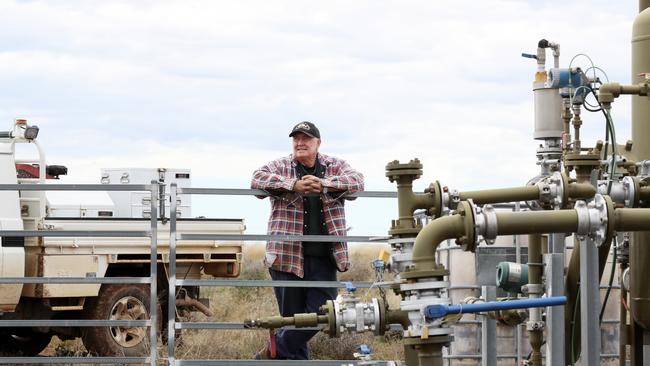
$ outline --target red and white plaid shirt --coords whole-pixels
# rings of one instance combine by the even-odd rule
[[[264,190],[270,192],[271,208],[271,213],[268,224],[268,235],[303,235],[303,195],[292,191],[295,183],[298,179],[296,175],[296,163],[291,155],[271,162],[255,171],[251,183],[251,188]],[[346,225],[344,207],[344,201],[349,193],[363,191],[364,181],[363,175],[352,168],[343,160],[318,153],[318,162],[324,167],[324,178],[320,179],[323,186],[336,191],[321,195],[323,206],[323,216],[329,235],[346,236]],[[265,263],[269,267],[279,271],[293,273],[302,278],[304,274],[304,260],[301,242],[279,241],[267,241]],[[346,242],[335,242],[333,246],[333,254],[339,271],[346,271],[350,265]]]

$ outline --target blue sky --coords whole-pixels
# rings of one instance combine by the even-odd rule
[[[533,60],[520,58],[522,52],[534,53],[538,39],[546,38],[562,45],[561,65],[566,67],[576,53],[585,53],[615,81],[630,82],[630,33],[637,6],[635,1],[370,1],[8,1],[0,1],[0,119],[9,128],[14,118],[25,118],[41,127],[40,141],[44,146],[50,163],[67,165],[71,171],[65,182],[98,182],[100,167],[175,167],[192,169],[194,186],[247,188],[252,170],[269,160],[290,152],[289,130],[296,121],[309,120],[318,124],[323,136],[322,152],[345,158],[366,176],[368,190],[394,189],[383,175],[387,161],[420,157],[426,172],[415,187],[420,190],[436,179],[459,190],[522,185],[536,173],[531,82],[536,68]],[[196,197],[194,214],[245,217],[251,234],[263,232],[269,203],[251,198],[209,199]],[[397,212],[393,201],[365,199],[349,204],[349,221],[355,235],[384,234]],[[629,138],[629,100],[622,99],[615,104],[614,115],[619,141]],[[587,144],[602,136],[603,117],[586,115],[583,136]],[[579,57],[575,64],[587,68],[587,60]]]

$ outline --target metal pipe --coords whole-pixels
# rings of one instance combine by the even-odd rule
[[[187,297],[189,298],[180,299],[176,299],[176,306],[177,308],[182,307],[194,307],[205,315],[209,317],[213,316],[214,314],[209,308],[199,301],[195,299],[191,298]]]
[[[479,313],[484,312],[518,309],[537,308],[543,307],[564,305],[567,300],[566,296],[557,296],[555,297],[550,297],[534,299],[528,299],[505,301],[499,301],[485,302],[470,304],[465,304],[447,305],[439,304],[427,306],[425,310],[425,314],[428,318],[435,319],[451,314]]]
[[[471,199],[476,204],[482,204],[506,202],[521,201],[530,201],[539,199],[540,191],[539,186],[525,186],[523,187],[483,190],[460,192],[460,200],[465,201],[463,200]]]
[[[389,309],[386,314],[387,324],[400,324],[406,330],[411,323],[408,317],[408,312],[401,310],[397,310]]]
[[[459,214],[439,218],[426,225],[418,234],[415,240],[413,248],[413,260],[416,270],[430,270],[435,268],[435,254],[438,246],[445,240],[459,237],[465,233],[465,229],[464,225],[465,217]]]
[[[650,208],[621,208],[614,211],[615,225],[616,230],[621,232],[632,231],[642,231],[650,229]]]
[[[574,232],[578,226],[578,217],[575,210],[559,210],[555,211],[538,211],[516,212],[496,212],[498,231],[498,235],[507,235],[545,233],[563,233]]]
[[[649,7],[650,7],[650,0],[639,0],[639,13],[640,13]]]
[[[594,197],[597,192],[597,190],[593,185],[585,183],[573,183],[568,185],[567,189],[568,191],[568,196],[573,199],[580,200],[589,199]]]

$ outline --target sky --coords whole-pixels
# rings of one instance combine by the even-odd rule
[[[40,127],[39,141],[45,150],[48,163],[66,165],[70,173],[61,183],[99,183],[101,168],[138,167],[190,168],[194,187],[248,188],[252,171],[267,162],[290,153],[291,142],[287,135],[294,124],[305,119],[316,123],[322,134],[321,152],[343,158],[366,176],[366,190],[395,190],[384,174],[386,162],[419,158],[424,165],[424,175],[414,186],[420,192],[435,179],[457,190],[521,186],[538,173],[535,151],[538,144],[532,137],[534,118],[532,84],[536,67],[534,60],[520,57],[522,52],[535,53],[538,39],[545,38],[561,45],[561,66],[568,67],[574,55],[584,53],[614,81],[630,83],[630,34],[638,3],[631,1],[443,1],[286,1],[282,0],[208,1],[0,1],[0,130],[9,130],[15,118],[24,118]],[[269,210],[268,202],[251,197],[197,197],[193,197],[193,215],[245,218],[248,234],[263,234]],[[347,204],[350,235],[385,235],[397,212],[394,200],[364,198]],[[630,101],[622,98],[614,104],[613,115],[619,141],[630,139]],[[584,114],[583,147],[603,138],[603,116]],[[571,66],[590,67],[587,57],[579,56]],[[29,156],[34,150],[27,146],[18,152]]]

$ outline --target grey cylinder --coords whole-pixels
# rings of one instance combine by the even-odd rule
[[[562,117],[562,100],[558,89],[545,88],[543,83],[535,83],[533,88],[534,92],[535,125],[534,138],[536,139],[561,138],[562,136],[564,127]]]

